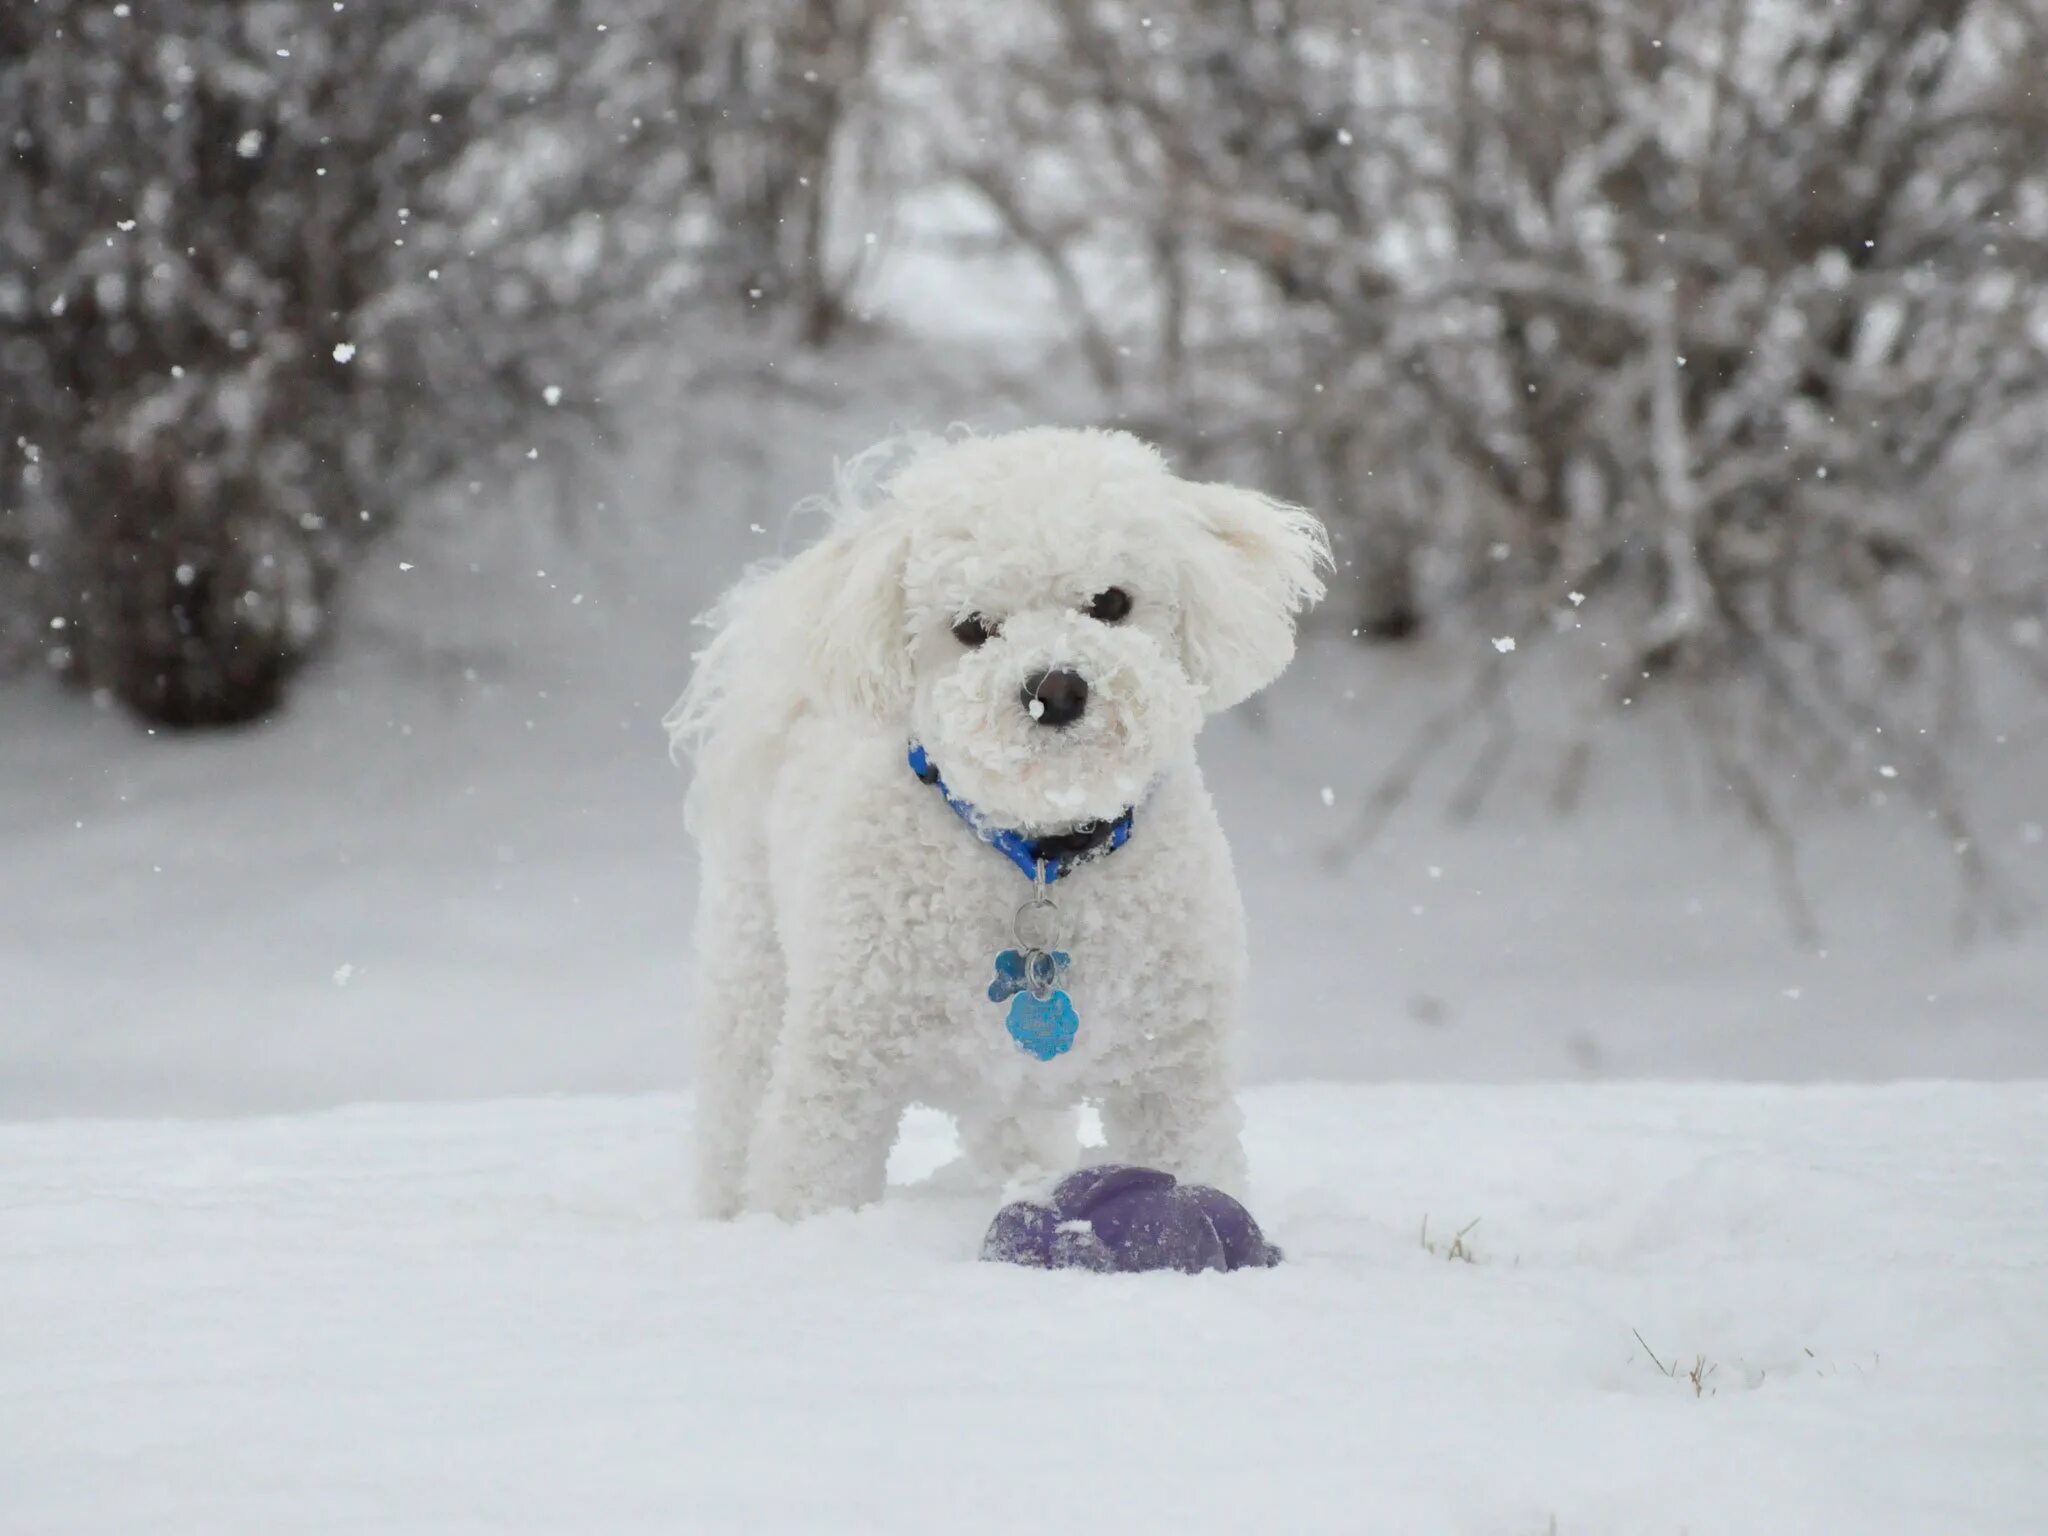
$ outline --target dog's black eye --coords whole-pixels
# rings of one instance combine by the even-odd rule
[[[990,624],[981,615],[971,615],[952,626],[952,634],[965,647],[976,648],[982,645],[997,632],[998,626]]]
[[[1112,587],[1093,597],[1087,609],[1089,617],[1106,624],[1115,624],[1120,622],[1131,612],[1132,600],[1126,591],[1118,587]]]

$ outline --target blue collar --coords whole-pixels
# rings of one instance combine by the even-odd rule
[[[1085,862],[1110,855],[1128,841],[1134,822],[1135,808],[1128,808],[1109,826],[1106,834],[1078,851],[1045,851],[1044,846],[1059,839],[1032,839],[1017,830],[991,827],[979,811],[952,793],[921,745],[913,743],[908,750],[908,764],[920,781],[938,789],[948,806],[974,831],[1033,880],[1050,884]]]

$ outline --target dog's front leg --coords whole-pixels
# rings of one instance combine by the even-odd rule
[[[790,1219],[835,1209],[849,1209],[878,1200],[884,1192],[887,1159],[896,1135],[905,1101],[899,1079],[912,1018],[900,999],[872,997],[857,980],[831,988],[805,987],[794,990],[756,1131],[748,1169],[748,1206]]]
[[[1051,1110],[1031,1110],[1005,1115],[960,1115],[959,1122],[962,1158],[971,1181],[978,1187],[999,1189],[1012,1180],[1063,1174],[1072,1170],[1079,1155],[1076,1110],[1067,1108]]]
[[[1206,1183],[1237,1196],[1244,1193],[1248,1174],[1241,1139],[1242,1116],[1221,1061],[1204,1054],[1193,1061],[1183,1060],[1105,1092],[1101,1105],[1107,1159],[1163,1169],[1188,1182]]]

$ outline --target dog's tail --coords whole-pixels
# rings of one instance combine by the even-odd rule
[[[692,672],[684,692],[661,721],[670,738],[671,757],[679,762],[685,757],[699,761],[730,722],[736,700],[744,695],[742,680],[746,673],[757,670],[764,639],[764,600],[784,562],[766,561],[751,565],[710,610],[692,622],[711,631],[710,641],[692,656]]]
[[[738,803],[723,796],[718,786],[729,782],[738,790],[772,772],[780,743],[811,700],[808,633],[816,617],[803,589],[807,550],[791,558],[753,564],[697,624],[711,631],[710,641],[693,657],[693,671],[684,693],[664,718],[673,756],[691,758],[695,774],[685,802],[685,825],[702,838],[700,807],[706,803]],[[942,440],[924,433],[894,436],[835,466],[834,491],[799,503],[793,515],[822,515],[829,534],[864,520],[895,473]]]

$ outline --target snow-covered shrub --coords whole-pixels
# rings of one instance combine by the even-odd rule
[[[674,28],[701,58],[679,98],[675,132],[699,149],[693,162],[698,200],[706,215],[705,282],[755,313],[789,316],[798,342],[815,346],[830,340],[845,319],[847,292],[861,274],[863,246],[850,261],[830,249],[832,229],[856,183],[871,179],[876,169],[863,141],[895,132],[870,109],[881,28],[888,12],[881,0],[728,0],[686,8],[688,19]]]
[[[171,725],[223,724],[265,714],[329,625],[337,583],[355,551],[438,486],[575,434],[621,350],[735,264],[755,291],[771,286],[747,211],[746,140],[783,141],[781,115],[733,110],[735,51],[760,25],[746,5],[673,6],[657,0],[493,0],[492,5],[337,5],[328,0],[41,1],[0,11],[0,563],[13,645]],[[749,67],[772,82],[794,66],[755,38]],[[786,210],[771,199],[758,216],[778,229]]]
[[[1211,458],[1259,463],[1273,487],[1323,509],[1344,543],[1358,629],[1402,636],[1425,622],[1521,640],[1518,652],[1489,651],[1468,717],[1506,696],[1501,671],[1527,667],[1531,641],[1597,630],[1606,647],[1586,670],[1621,704],[1658,679],[1685,677],[1724,776],[1760,820],[1773,817],[1744,753],[1769,738],[1821,773],[1869,772],[1878,754],[1972,858],[1938,742],[1984,653],[2048,679],[2040,641],[2048,562],[2038,464],[2048,412],[2048,108],[2038,66],[2048,13],[2018,0],[1215,0],[1175,9],[1114,0],[1043,0],[985,35],[935,24],[942,59],[975,48],[1016,82],[1003,96],[962,90],[949,142],[959,173],[1050,263],[1134,272],[1132,304],[1077,285],[1077,325],[1101,381],[1138,421]]]

